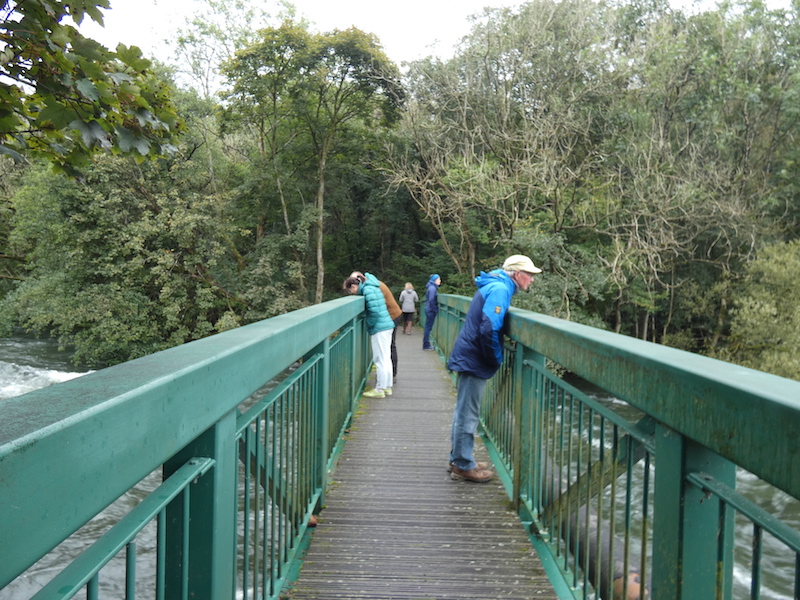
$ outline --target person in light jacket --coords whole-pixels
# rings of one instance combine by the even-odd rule
[[[413,286],[410,282],[406,282],[404,290],[400,293],[399,302],[401,307],[403,319],[403,333],[410,335],[413,327],[413,319],[416,308],[416,303],[419,303],[419,298]]]

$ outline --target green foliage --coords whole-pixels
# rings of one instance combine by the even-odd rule
[[[13,288],[23,276],[25,259],[23,254],[15,253],[12,249],[9,241],[13,231],[12,224],[14,213],[11,199],[17,188],[21,176],[22,168],[11,160],[7,158],[0,158],[0,299]],[[7,315],[0,315],[0,335],[6,334],[10,329],[10,322]]]
[[[119,45],[114,52],[81,35],[73,26],[64,23],[68,18],[78,24],[87,16],[102,25],[102,14],[99,9],[109,7],[107,0],[64,2],[60,0],[3,0],[2,7],[5,18],[0,25],[0,152],[21,161],[24,156],[48,158],[59,170],[75,175],[88,164],[88,155],[100,149],[140,158],[162,156],[175,151],[170,139],[179,131],[180,123],[166,83],[153,75],[150,62],[142,57],[139,48]]]
[[[51,333],[66,345],[75,346],[75,360],[92,365],[119,362],[206,336],[232,323],[229,314],[218,328],[218,321],[234,307],[242,307],[244,302],[218,282],[230,261],[229,241],[237,232],[226,226],[214,199],[186,193],[185,197],[147,182],[154,180],[167,183],[154,164],[146,174],[133,161],[108,158],[94,163],[81,184],[40,169],[31,170],[26,185],[14,197],[15,214],[12,247],[28,256],[28,277],[5,301],[5,310],[14,313],[25,327],[38,333]]]
[[[504,256],[498,258],[498,266],[507,254],[522,253],[531,257],[536,265],[543,269],[544,273],[537,276],[527,293],[515,294],[513,305],[522,308],[600,328],[606,327],[602,317],[602,310],[609,292],[608,280],[605,272],[590,245],[570,242],[565,234],[543,234],[523,227],[516,235],[513,246],[508,246]]]
[[[451,280],[470,280],[480,266],[501,247],[531,247],[519,239],[520,232],[534,231],[546,240],[551,233],[563,233],[568,265],[587,264],[594,268],[561,270],[557,263],[537,283],[540,291],[551,286],[543,281],[556,274],[555,285],[546,291],[559,301],[539,303],[554,314],[572,315],[577,298],[591,298],[585,319],[602,319],[619,331],[654,341],[667,340],[709,351],[725,341],[729,284],[739,278],[757,240],[776,239],[792,222],[776,216],[797,215],[793,180],[798,92],[796,22],[758,2],[727,6],[688,17],[660,2],[606,4],[582,0],[559,2],[536,0],[513,10],[485,11],[452,61],[418,61],[408,73],[413,102],[402,125],[412,143],[392,157],[393,182],[406,188],[440,237],[442,251],[453,261]],[[704,314],[692,309],[699,301],[709,308]],[[676,333],[689,329],[694,343]]]
[[[800,240],[777,244],[763,248],[757,259],[747,266],[747,276],[735,298],[735,305],[731,324],[730,357],[740,364],[786,377],[800,380],[800,281],[797,276],[800,271]]]
[[[396,121],[403,97],[396,68],[383,53],[375,37],[353,28],[324,34],[310,34],[303,25],[288,20],[279,27],[260,30],[261,40],[240,51],[223,67],[231,89],[227,96],[229,108],[224,114],[226,127],[246,127],[251,133],[244,141],[250,142],[244,154],[266,174],[262,181],[270,185],[266,194],[260,188],[255,213],[261,231],[265,222],[264,205],[273,198],[279,201],[285,233],[290,236],[299,230],[309,233],[307,247],[314,248],[315,278],[314,302],[321,302],[324,296],[326,216],[331,163],[337,161],[336,147],[347,128],[384,127]],[[287,181],[306,191],[309,181],[313,182],[313,210],[289,196]],[[303,169],[307,178],[288,178],[284,167],[289,164],[298,176]],[[308,228],[295,226],[297,220],[306,223],[310,214],[315,218]],[[307,284],[303,274],[300,279],[301,290]],[[296,249],[294,259],[301,262],[300,251]]]

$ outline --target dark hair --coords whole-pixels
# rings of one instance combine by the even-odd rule
[[[349,288],[353,285],[360,285],[361,281],[359,277],[349,277],[344,281],[343,288],[345,291],[349,291]]]

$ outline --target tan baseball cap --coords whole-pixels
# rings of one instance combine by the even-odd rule
[[[501,268],[506,271],[524,271],[533,274],[541,273],[543,271],[534,265],[533,261],[528,257],[524,255],[512,255],[506,259]]]

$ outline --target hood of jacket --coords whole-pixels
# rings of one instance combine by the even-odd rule
[[[448,368],[452,371],[469,373],[480,378],[487,379],[493,376],[503,361],[503,345],[502,332],[511,298],[516,291],[516,284],[501,268],[487,273],[483,271],[474,279],[479,291],[474,296],[466,315],[460,332],[453,346],[448,363]]]
[[[508,288],[512,295],[517,292],[517,287],[514,281],[501,269],[497,269],[487,273],[483,271],[475,278],[475,283],[479,290],[490,284],[495,284],[499,281]]]
[[[372,286],[380,288],[380,282],[375,276],[370,273],[365,273],[365,281],[361,283],[359,288],[360,292],[364,286]]]

